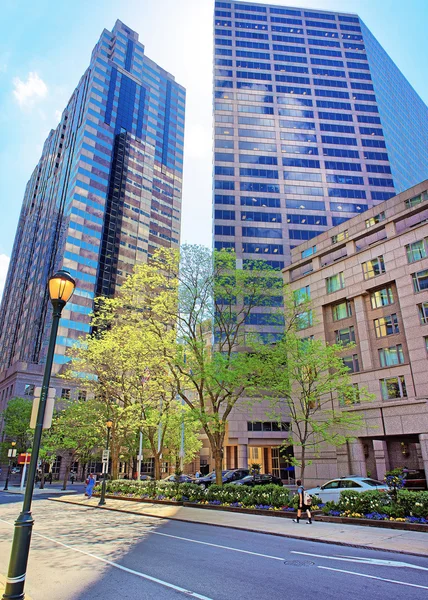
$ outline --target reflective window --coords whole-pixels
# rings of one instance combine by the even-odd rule
[[[396,399],[403,398],[407,397],[407,394],[404,376],[394,377],[380,380],[381,388],[381,392],[383,400]]]
[[[326,287],[327,293],[332,293],[344,288],[345,287],[344,272],[340,272],[332,276],[326,278]]]
[[[364,279],[369,279],[380,275],[386,272],[383,256],[378,257],[370,260],[363,263],[362,266],[364,277]]]
[[[348,301],[344,301],[338,304],[337,304],[332,307],[332,313],[333,321],[341,320],[352,316],[352,304]]]
[[[402,345],[398,343],[398,345],[386,348],[379,349],[379,358],[381,367],[386,367],[393,366],[404,363],[404,355]]]
[[[423,270],[416,273],[412,274],[412,276],[414,291],[417,292],[424,291],[422,290],[428,289],[428,270]]]
[[[394,298],[392,288],[388,286],[388,287],[383,288],[375,291],[370,294],[371,305],[373,309],[374,309],[389,305],[394,303]]]
[[[355,333],[354,328],[355,327],[352,326],[341,329],[335,331],[335,335],[336,343],[344,345],[348,345],[355,342]]]
[[[394,312],[394,314],[376,319],[374,321],[374,325],[376,337],[379,338],[399,333],[399,327],[397,315]]]
[[[426,239],[420,240],[407,245],[406,244],[406,248],[407,258],[409,263],[415,262],[422,259],[427,257],[427,250]]]
[[[418,305],[418,310],[421,324],[428,324],[428,302],[426,302]]]
[[[348,368],[350,372],[354,373],[359,371],[359,363],[358,356],[359,355],[355,354],[354,355],[345,357],[341,357],[344,364],[344,366]]]

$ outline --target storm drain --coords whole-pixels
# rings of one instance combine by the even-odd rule
[[[315,564],[313,561],[305,560],[287,560],[289,561],[284,561],[284,564],[288,566],[299,567],[307,567],[311,566]]]

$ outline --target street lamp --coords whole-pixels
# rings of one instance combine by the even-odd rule
[[[53,306],[53,316],[49,343],[42,385],[39,405],[26,487],[22,510],[15,523],[14,535],[5,590],[2,600],[23,600],[27,565],[31,539],[32,529],[34,522],[31,512],[31,508],[33,492],[33,484],[35,477],[41,440],[44,417],[56,342],[57,333],[62,311],[75,290],[75,281],[67,271],[60,270],[49,278],[48,284],[50,299]]]
[[[106,478],[108,470],[109,458],[109,447],[110,433],[113,423],[111,420],[106,421],[107,433],[106,447],[103,458],[103,479],[102,484],[101,495],[100,500],[98,506],[102,506],[106,504],[105,500],[106,486]]]
[[[15,449],[16,442],[12,441],[14,442],[11,442],[11,447],[8,451],[8,468],[7,475],[4,488],[4,492],[8,490],[8,486],[11,469],[11,460],[16,457],[16,447]]]

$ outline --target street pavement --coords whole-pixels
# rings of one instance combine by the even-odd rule
[[[344,600],[351,595],[354,600],[425,600],[428,596],[428,558],[370,550],[275,536],[222,527],[99,510],[83,505],[79,506],[51,501],[39,495],[33,502],[35,527],[32,541],[26,588],[33,600],[91,600],[116,598],[146,600],[172,600],[188,597],[206,600],[278,600],[286,598]],[[7,571],[14,521],[20,509],[22,497],[0,492],[0,574]],[[298,527],[313,528],[303,522]]]

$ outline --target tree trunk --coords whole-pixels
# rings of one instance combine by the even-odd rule
[[[154,454],[154,477],[157,481],[161,479],[161,460],[159,454],[155,453],[157,454]]]
[[[111,446],[111,471],[112,479],[116,479],[118,478],[119,458],[119,452],[117,447],[114,443]]]
[[[69,474],[71,467],[71,460],[67,465],[65,472],[62,490],[66,490],[67,488],[67,483]]]
[[[222,480],[223,455],[222,448],[218,449],[218,447],[214,452],[215,465],[216,479],[216,484],[218,485],[222,485],[223,481]]]
[[[176,454],[175,463],[175,473],[180,473],[181,475],[181,461],[179,456],[177,455]]]
[[[305,448],[306,447],[302,446],[301,463],[301,469],[300,478],[302,481],[302,485],[304,485],[304,479],[306,464],[306,455]]]

